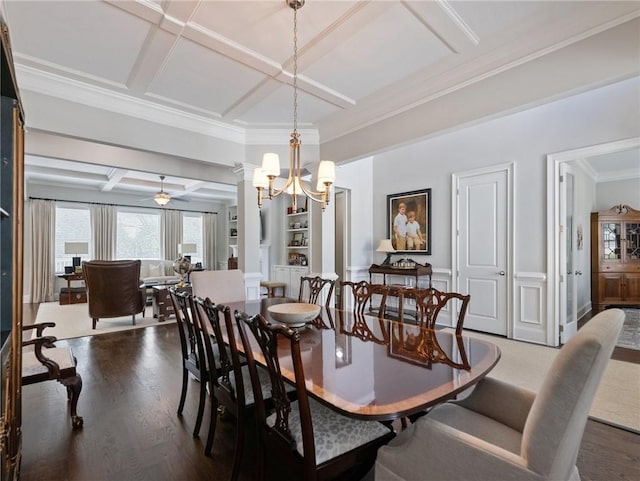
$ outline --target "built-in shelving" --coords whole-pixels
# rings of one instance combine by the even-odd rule
[[[310,251],[311,227],[309,213],[301,207],[298,212],[285,214],[285,250],[287,254],[286,260],[288,265],[297,266],[308,266],[310,261]]]

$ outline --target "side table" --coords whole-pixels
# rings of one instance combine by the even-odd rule
[[[191,286],[187,285],[182,287],[176,287],[171,285],[157,285],[152,287],[153,296],[152,307],[153,317],[158,318],[158,322],[164,322],[167,318],[175,315],[174,308],[170,296],[169,287],[175,287],[176,291],[181,292],[186,292],[191,293]]]
[[[57,274],[57,277],[67,280],[67,288],[61,288],[59,298],[59,304],[62,305],[80,303],[87,303],[87,298],[86,287],[71,287],[71,281],[84,281],[83,273],[63,273],[61,274]]]

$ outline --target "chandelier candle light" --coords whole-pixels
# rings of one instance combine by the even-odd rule
[[[315,192],[302,181],[300,171],[300,135],[297,131],[297,12],[304,4],[306,0],[285,0],[286,4],[294,10],[294,26],[293,83],[294,99],[293,108],[294,112],[293,129],[289,143],[290,150],[289,161],[289,171],[287,181],[281,190],[276,189],[273,184],[275,179],[280,176],[280,165],[278,153],[264,153],[262,167],[254,170],[253,185],[258,191],[258,206],[261,206],[265,194],[263,190],[267,189],[266,197],[272,199],[285,192],[291,194],[293,211],[297,211],[297,195],[303,194],[315,201],[321,203],[323,211],[329,202],[330,196],[330,188],[335,179],[335,163],[327,160],[321,160],[318,167],[317,184]]]

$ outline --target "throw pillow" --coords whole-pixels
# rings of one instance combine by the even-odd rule
[[[162,269],[162,264],[150,264],[148,270],[148,277],[159,277],[164,276],[163,267]]]

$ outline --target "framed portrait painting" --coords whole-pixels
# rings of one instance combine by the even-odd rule
[[[391,195],[387,195],[387,210],[388,236],[397,252],[402,253],[431,254],[431,188]]]

